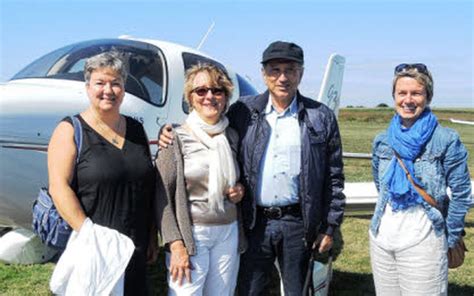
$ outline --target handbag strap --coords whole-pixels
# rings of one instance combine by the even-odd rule
[[[76,145],[76,165],[79,161],[80,151],[81,151],[82,145],[82,126],[80,120],[75,116],[70,116],[69,118],[71,119],[73,124],[74,130],[74,141]]]
[[[408,179],[414,187],[416,190],[423,198],[427,203],[436,208],[438,207],[437,202],[422,188],[415,183],[411,175],[407,169],[405,165],[397,153],[394,150],[394,153],[400,165],[404,171]]]

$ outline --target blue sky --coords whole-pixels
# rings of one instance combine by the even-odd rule
[[[64,1],[0,0],[0,81],[4,82],[29,63],[52,50],[74,42],[105,37],[117,37],[124,34],[146,38],[159,39],[196,47],[212,22],[216,25],[201,50],[230,66],[236,71],[251,78],[255,86],[261,91],[265,89],[260,72],[261,53],[269,43],[275,40],[285,40],[292,41],[302,46],[305,52],[305,73],[300,88],[302,93],[313,97],[317,96],[327,60],[331,53],[338,52],[347,58],[341,105],[362,105],[370,107],[382,102],[391,104],[391,83],[394,66],[402,62],[422,62],[428,65],[434,77],[435,87],[433,107],[474,107],[473,52],[473,1],[467,0],[441,1],[435,0],[365,1],[336,0],[330,1],[265,1],[127,1],[107,0],[85,1],[74,0]]]

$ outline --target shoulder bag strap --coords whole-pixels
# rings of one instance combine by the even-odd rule
[[[80,120],[75,116],[70,116],[70,118],[72,121],[74,129],[74,141],[76,145],[76,165],[79,161],[80,153],[82,146],[82,128]]]
[[[414,187],[416,190],[423,198],[427,203],[436,208],[438,206],[436,202],[424,189],[419,186],[414,182],[412,177],[403,162],[400,158],[398,154],[394,151],[394,153],[400,165],[404,171],[408,179]]]

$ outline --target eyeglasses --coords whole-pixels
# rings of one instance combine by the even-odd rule
[[[203,96],[207,95],[207,94],[210,90],[212,94],[216,96],[222,96],[224,93],[224,89],[220,88],[212,88],[202,87],[198,87],[194,89],[191,91],[195,93],[199,96]]]
[[[394,74],[398,74],[409,70],[411,69],[415,69],[420,73],[427,75],[429,75],[428,69],[426,65],[422,63],[416,63],[412,64],[402,63],[395,67]]]
[[[268,76],[272,77],[273,78],[277,78],[281,76],[281,74],[285,73],[285,76],[294,77],[298,74],[301,69],[300,67],[292,67],[281,69],[277,67],[274,67],[268,66],[265,70]]]

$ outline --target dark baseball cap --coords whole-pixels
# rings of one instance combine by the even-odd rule
[[[303,65],[304,61],[303,52],[302,48],[294,43],[281,41],[277,41],[270,44],[265,50],[262,55],[262,64],[264,64],[271,60],[276,59],[288,60],[297,62]]]

